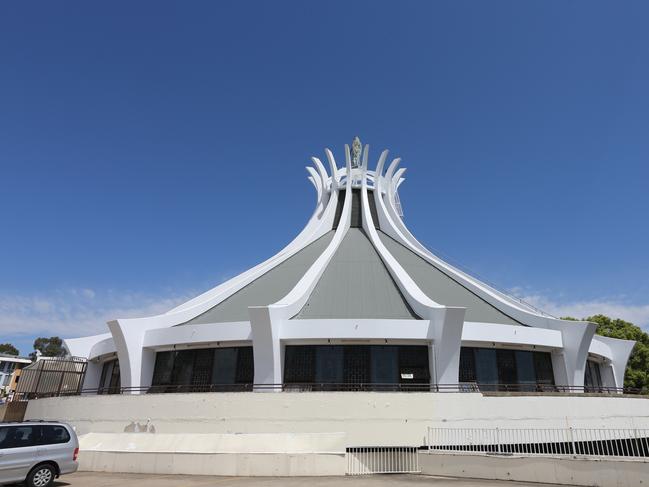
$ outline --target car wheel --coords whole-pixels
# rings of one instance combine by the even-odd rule
[[[55,471],[52,465],[46,464],[35,466],[31,471],[30,471],[26,479],[27,487],[50,487],[54,481],[55,475]]]

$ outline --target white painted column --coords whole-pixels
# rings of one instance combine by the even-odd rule
[[[135,394],[145,392],[151,385],[155,363],[155,351],[143,347],[144,335],[147,330],[162,327],[154,318],[145,318],[141,319],[123,319],[107,322],[113,336],[120,365],[120,371],[121,387],[126,388],[139,388],[131,392]]]
[[[612,377],[613,380],[609,379],[607,386],[612,382],[611,387],[624,388],[624,379],[627,363],[635,345],[635,341],[618,339],[607,337],[597,335],[594,340],[602,342],[609,347],[610,353],[610,365]],[[604,379],[604,374],[602,374],[602,379]]]
[[[282,373],[283,369],[280,337],[281,333],[282,319],[270,306],[256,306],[248,308],[249,312],[252,332],[254,364],[254,384],[265,385],[282,384],[283,380]],[[260,392],[280,392],[281,388],[255,388]]]
[[[431,382],[438,384],[457,384],[459,381],[459,366],[460,358],[461,340],[466,308],[446,307],[442,313],[438,312],[431,318],[429,327],[428,336],[431,340],[432,353],[431,354],[434,358],[434,362],[431,366]]]
[[[111,338],[111,333],[106,333],[97,335],[79,338],[67,339],[63,339],[63,345],[70,355],[75,357],[90,358],[93,347],[102,342]],[[87,366],[82,389],[97,389],[102,368],[102,364],[98,360],[92,361],[88,360]]]
[[[553,355],[553,365],[555,376],[555,383],[558,385],[566,385],[576,387],[583,387],[586,362],[590,345],[596,330],[596,326],[594,323],[571,321],[551,320],[549,328],[561,331],[563,344],[563,351],[561,355]],[[563,358],[562,362],[559,357]]]

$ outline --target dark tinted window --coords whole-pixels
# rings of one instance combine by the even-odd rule
[[[195,350],[184,350],[176,353],[174,367],[172,373],[172,383],[175,385],[190,385],[192,377],[195,354]]]
[[[400,382],[399,355],[399,350],[397,347],[389,346],[374,346],[371,350],[371,382],[381,384],[395,384]],[[406,376],[410,377],[411,371],[403,371]]]
[[[104,363],[102,369],[99,385],[99,393],[119,393],[121,385],[120,378],[119,360],[111,360]]]
[[[498,382],[501,384],[513,384],[517,383],[517,368],[515,352],[512,350],[499,349],[501,350],[497,350]]]
[[[36,438],[38,435],[38,426],[8,426],[6,427],[0,427],[0,449],[16,448],[34,446],[36,443]]]
[[[475,359],[474,348],[462,347],[460,355],[459,378],[460,383],[471,382],[476,382],[476,372]]]
[[[520,390],[523,391],[531,391],[535,390],[536,380],[536,375],[533,354],[528,351],[516,351],[517,377],[517,383],[521,385]]]
[[[602,382],[599,363],[595,361],[591,360],[587,360],[585,372],[585,378],[584,385],[587,391],[593,390],[602,387]]]
[[[42,425],[42,439],[39,443],[44,445],[51,444],[59,444],[66,443],[70,441],[70,436],[66,428],[62,426],[52,425]]]
[[[157,352],[152,383],[154,385],[170,384],[175,356],[176,352],[172,351],[168,351],[164,352]]]
[[[326,383],[340,383],[344,382],[344,358],[342,346],[323,345],[314,347],[316,360],[315,361],[315,381]],[[290,347],[296,349],[300,347],[299,346]]]
[[[231,390],[220,386],[235,385],[244,385],[248,386],[253,383],[254,373],[253,352],[252,347],[231,347],[227,348],[192,349],[179,351],[157,352],[151,392],[170,392],[224,390]],[[244,390],[239,387],[233,390]]]
[[[460,369],[459,378],[461,383],[468,382],[477,382],[483,390],[490,390],[497,389],[527,391],[536,390],[538,385],[554,385],[554,378],[551,354],[547,352],[481,348],[467,347],[462,347],[460,357]],[[492,388],[491,384],[499,384]]]
[[[238,348],[224,348],[222,349],[217,349],[214,354],[211,379],[211,383],[221,385],[232,384],[236,383]]]
[[[117,359],[114,363],[109,384],[110,390],[114,392],[118,392],[121,387],[121,383],[120,370],[119,362]]]
[[[382,385],[411,384],[428,384],[430,380],[428,352],[428,346],[404,345],[287,345],[285,351],[284,382],[288,384],[314,384],[359,385],[377,384]],[[351,390],[348,386],[343,390]]]
[[[240,384],[251,384],[254,380],[254,366],[253,347],[238,347],[237,363],[236,378],[236,382]]]
[[[112,364],[112,361],[108,361],[103,364],[102,369],[102,370],[99,382],[99,388],[100,390],[105,387],[106,380],[107,374],[108,376],[108,371]]]
[[[498,384],[498,366],[496,356],[496,349],[476,348],[475,351],[476,357],[475,361],[477,382],[480,384]]]
[[[546,352],[534,352],[534,359],[536,374],[537,383],[545,385],[554,385],[554,376],[551,358],[551,354]]]

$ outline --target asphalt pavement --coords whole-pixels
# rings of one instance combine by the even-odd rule
[[[78,472],[74,474],[63,476],[54,483],[54,487],[217,487],[283,487],[287,486],[330,487],[342,485],[353,487],[405,487],[422,486],[445,487],[541,487],[548,484],[529,483],[446,478],[421,475],[380,475],[345,477],[226,477],[170,475],[129,474],[109,473]]]

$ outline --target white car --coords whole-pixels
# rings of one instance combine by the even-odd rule
[[[78,438],[72,427],[65,423],[40,421],[24,421],[24,422],[0,424],[0,485],[24,482],[30,487],[49,487],[61,475],[75,472],[79,468],[77,459],[79,450]]]

